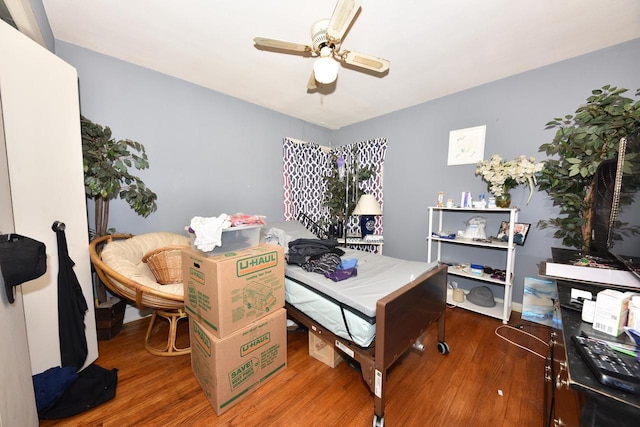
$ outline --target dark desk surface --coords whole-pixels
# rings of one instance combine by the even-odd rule
[[[627,393],[616,388],[603,385],[594,376],[577,351],[570,337],[578,335],[583,331],[589,336],[610,341],[617,341],[629,344],[633,344],[632,340],[625,334],[615,337],[593,330],[591,324],[582,321],[581,312],[561,306],[562,326],[567,356],[569,379],[569,387],[607,405],[611,405],[613,409],[631,413],[636,421],[640,420],[640,396]],[[572,287],[578,287],[595,291],[594,293],[602,289],[584,288],[572,282],[565,282],[557,280],[560,305],[567,305],[570,299],[570,291]],[[620,354],[628,363],[637,363],[632,356]]]

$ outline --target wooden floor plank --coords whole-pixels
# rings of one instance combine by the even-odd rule
[[[149,354],[144,348],[143,342],[148,320],[143,319],[126,324],[122,332],[112,340],[99,342],[99,358],[96,363],[105,368],[118,368],[119,380],[115,399],[89,411],[64,420],[41,420],[41,426],[296,426],[370,426],[373,414],[373,398],[356,367],[344,362],[333,369],[308,356],[308,337],[305,331],[288,332],[288,368],[221,416],[217,416],[206,399],[191,370],[189,356],[159,357]],[[411,350],[390,370],[387,380],[385,426],[500,426],[533,426],[541,424],[543,415],[543,374],[544,360],[496,336],[495,330],[502,324],[499,320],[462,310],[449,308],[447,312],[446,340],[451,350],[449,355],[441,355],[437,348],[437,333],[435,325],[425,334],[423,354]],[[546,351],[544,345],[518,332],[501,330],[503,334],[542,353]],[[518,313],[513,312],[511,324],[525,325],[524,329],[546,340],[549,332],[547,328],[521,321]],[[188,340],[188,326],[180,329],[181,340]],[[162,335],[162,324],[157,332]]]

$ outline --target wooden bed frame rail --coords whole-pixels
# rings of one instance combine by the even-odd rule
[[[286,303],[287,314],[292,319],[322,337],[326,341],[360,364],[363,379],[374,395],[374,426],[384,426],[385,386],[387,371],[401,356],[413,346],[419,350],[425,330],[434,322],[438,322],[438,348],[441,354],[448,354],[449,348],[445,341],[445,323],[447,272],[446,265],[441,265],[416,278],[408,284],[377,301],[376,308],[376,339],[370,348],[362,348],[350,341],[337,336],[291,305]]]

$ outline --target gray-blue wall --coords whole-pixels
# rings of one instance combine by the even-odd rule
[[[551,119],[573,113],[595,89],[607,84],[630,89],[627,95],[632,98],[640,84],[640,43],[640,39],[481,86],[334,131],[328,130],[201,87],[56,40],[56,54],[78,69],[82,113],[94,121],[111,127],[116,137],[137,140],[147,147],[151,168],[139,173],[147,185],[159,194],[158,211],[145,219],[137,216],[121,201],[112,202],[110,225],[120,231],[136,233],[160,230],[181,231],[193,215],[214,216],[224,212],[260,213],[275,221],[283,216],[282,165],[282,138],[289,137],[329,145],[343,144],[386,136],[389,141],[384,172],[385,200],[384,206],[385,254],[415,260],[426,260],[427,207],[435,203],[439,191],[458,201],[461,191],[486,194],[486,186],[474,173],[475,165],[447,166],[448,138],[450,130],[487,125],[485,159],[496,152],[509,159],[525,153],[543,159],[538,146],[553,139],[553,131],[545,131],[544,126]],[[553,231],[535,229],[537,220],[557,216],[545,193],[536,193],[530,203],[525,205],[527,192],[522,187],[513,191],[513,203],[521,207],[520,221],[533,224],[525,246],[517,250],[514,301],[522,302],[523,277],[537,274],[539,261],[550,256],[550,247],[561,243],[551,237]],[[455,221],[454,229],[463,229],[468,215]],[[489,222],[488,234],[495,234],[495,223]],[[498,264],[497,258],[483,261]]]
[[[132,139],[145,145],[151,168],[136,173],[158,196],[158,210],[147,218],[138,217],[122,200],[111,201],[109,226],[121,232],[138,233],[163,230],[181,232],[194,216],[208,217],[240,212],[266,215],[268,220],[281,221],[283,214],[282,138],[289,137],[328,145],[331,131],[196,85],[57,40],[55,53],[77,68],[79,76],[81,113],[93,121],[110,127],[115,137]],[[94,224],[90,203],[90,224]]]
[[[608,84],[630,89],[625,95],[633,99],[640,86],[640,38],[636,40],[507,78],[341,129],[334,133],[335,143],[342,144],[374,137],[388,137],[388,147],[384,173],[384,216],[385,254],[416,260],[426,259],[427,207],[436,204],[438,191],[443,191],[445,197],[459,201],[461,191],[471,191],[474,196],[488,191],[484,182],[474,174],[476,165],[447,166],[449,131],[481,125],[487,125],[484,159],[496,153],[509,160],[522,154],[535,156],[538,161],[544,159],[546,154],[538,152],[540,145],[551,141],[556,131],[544,129],[545,124],[554,118],[574,113],[577,107],[584,103],[593,90]],[[519,220],[533,224],[525,245],[517,249],[513,301],[522,302],[523,277],[537,275],[539,261],[551,256],[550,246],[561,246],[561,241],[552,238],[553,229],[541,230],[534,228],[538,220],[558,216],[545,192],[537,192],[526,206],[527,191],[524,186],[512,191],[512,203],[520,207]],[[474,215],[462,215],[453,231],[464,228],[463,220]],[[477,252],[461,257],[473,263],[475,256],[488,256]],[[488,228],[492,235],[496,235],[497,225]],[[494,255],[494,266],[499,267],[499,255]]]

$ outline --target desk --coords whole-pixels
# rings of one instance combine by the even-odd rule
[[[580,335],[582,330],[589,336],[606,339],[610,341],[617,340],[612,336],[603,334],[592,329],[591,324],[582,321],[580,312],[565,307],[561,307],[562,330],[560,332],[565,344],[567,377],[566,386],[578,393],[578,400],[581,401],[580,420],[580,426],[638,426],[640,421],[640,396],[626,393],[616,388],[603,385],[596,379],[575,348],[570,336]],[[560,304],[565,306],[570,300],[570,288],[577,287],[589,290],[594,293],[607,287],[597,286],[559,280],[557,281]],[[633,363],[633,357],[621,355],[627,361]],[[627,336],[618,336],[618,340],[626,340]],[[563,386],[559,383],[558,388]]]

